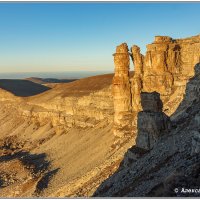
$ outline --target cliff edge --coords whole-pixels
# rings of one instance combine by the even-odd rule
[[[156,36],[154,42],[146,46],[147,50],[145,55],[141,55],[139,46],[133,45],[129,50],[127,44],[124,43],[118,46],[114,55],[115,73],[113,80],[113,88],[114,110],[115,111],[114,118],[114,134],[118,137],[122,138],[128,136],[132,137],[136,133],[132,130],[136,129],[137,123],[137,113],[142,110],[140,92],[158,92],[163,102],[163,109],[166,114],[171,115],[176,110],[183,98],[185,91],[186,84],[190,78],[194,76],[194,67],[200,60],[200,35],[199,35],[183,39],[176,39],[166,36]],[[130,69],[130,58],[133,62],[134,68],[134,76],[130,78],[129,73]]]
[[[195,65],[195,76],[188,81],[184,98],[176,112],[177,115],[171,121],[171,127],[165,125],[166,121],[162,121],[160,116],[157,111],[152,113],[148,111],[142,111],[143,114],[139,113],[138,120],[144,123],[138,122],[138,130],[137,143],[131,148],[126,153],[123,161],[117,171],[100,186],[94,194],[94,196],[107,197],[173,197],[199,197],[199,187],[200,181],[199,177],[200,169],[200,116],[200,97],[199,93],[200,77],[200,64]],[[154,141],[155,133],[159,133],[155,136],[158,138]],[[146,137],[144,137],[144,132],[145,130]],[[149,147],[149,141],[151,141],[150,145]]]

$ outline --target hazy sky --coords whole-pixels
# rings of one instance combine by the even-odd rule
[[[129,47],[137,43],[141,48],[142,52],[145,52],[145,45],[152,42],[155,35],[168,35],[177,38],[185,37],[200,34],[200,3],[104,3],[69,3],[0,3],[0,72],[18,72],[57,71],[72,71],[83,70],[88,71],[113,70],[113,62],[112,53],[114,53],[116,45],[126,41]]]

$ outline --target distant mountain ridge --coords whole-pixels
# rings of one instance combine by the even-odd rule
[[[44,78],[34,77],[30,77],[25,79],[26,80],[27,80],[31,81],[35,83],[41,84],[52,83],[66,83],[71,82],[79,79],[64,79],[50,78]]]

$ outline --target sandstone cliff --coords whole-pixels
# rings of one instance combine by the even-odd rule
[[[144,56],[142,68],[143,69],[142,78],[142,91],[151,92],[156,91],[161,94],[161,99],[163,100],[165,109],[168,109],[168,114],[172,114],[178,105],[172,109],[170,106],[171,101],[170,96],[179,91],[179,95],[183,94],[185,90],[186,83],[194,74],[194,65],[200,61],[200,35],[194,37],[183,39],[173,39],[169,37],[161,36],[156,36],[155,41],[151,44],[147,46],[147,51],[145,56]],[[136,59],[135,63],[138,64],[137,61]],[[133,54],[133,60],[134,58],[134,52]]]
[[[145,92],[141,93],[141,102],[143,111],[138,112],[138,121],[137,123],[138,129],[137,133],[136,146],[143,149],[147,150],[151,150],[155,144],[162,135],[168,134],[171,128],[171,122],[169,118],[166,114],[162,112],[163,105],[161,99],[160,101],[160,97],[159,93],[156,92],[148,93]]]
[[[126,44],[123,44],[117,48],[115,56],[115,75],[113,81],[113,88],[116,92],[113,94],[114,102],[114,107],[115,113],[114,118],[119,118],[121,119],[126,118],[128,111],[128,115],[132,114],[132,117],[128,117],[129,121],[132,120],[132,128],[128,127],[123,120],[118,122],[115,120],[116,130],[118,126],[118,132],[117,136],[122,136],[127,132],[127,127],[129,128],[129,134],[131,135],[136,126],[137,114],[141,109],[141,103],[140,92],[153,92],[155,91],[159,93],[164,106],[163,109],[165,113],[169,115],[174,112],[183,98],[187,81],[194,75],[194,65],[200,61],[200,35],[183,39],[173,39],[167,36],[156,36],[155,41],[151,44],[147,45],[147,51],[144,57],[140,52],[140,48],[135,45],[131,48],[131,56],[134,66],[134,75],[131,79],[128,75],[129,73],[129,66],[128,49]],[[124,47],[123,52],[117,53],[118,49]],[[124,99],[119,105],[118,101],[119,99]],[[122,81],[116,79],[124,77]],[[120,110],[121,116],[119,117],[119,113],[118,110]]]
[[[116,173],[106,180],[102,184],[94,194],[94,196],[109,197],[165,197],[199,197],[199,189],[200,155],[199,157],[200,149],[200,122],[199,118],[200,114],[200,96],[199,92],[200,78],[199,74],[200,68],[200,64],[195,65],[195,76],[188,81],[186,88],[186,93],[183,100],[171,119],[172,121],[172,125],[170,129],[166,128],[163,128],[159,135],[152,149],[146,149],[146,151],[142,150],[145,146],[138,150],[136,145],[129,149],[125,155],[124,160],[121,164]],[[152,127],[155,123],[151,120],[143,124],[143,127],[150,135],[156,133],[152,131]],[[156,128],[160,127],[160,123],[156,123]],[[148,118],[143,118],[143,120],[148,120]],[[157,111],[153,114],[156,115]],[[140,123],[138,125],[140,128]]]
[[[113,80],[113,87],[114,113],[115,111],[114,120],[114,133],[116,136],[123,137],[126,131],[130,131],[131,121],[132,116],[131,115],[131,94],[130,79],[129,70],[130,60],[129,56],[128,47],[124,42],[123,44],[119,46],[116,48],[116,52],[114,55],[115,70],[115,74]]]

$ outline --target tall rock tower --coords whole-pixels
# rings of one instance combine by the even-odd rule
[[[131,90],[129,72],[130,64],[130,60],[129,56],[128,47],[126,43],[124,43],[116,47],[116,53],[114,54],[115,74],[113,80],[113,85],[112,83],[113,88],[114,108],[115,115],[114,113],[114,135],[119,137],[123,137],[130,129],[132,117],[131,114],[132,105],[131,104]]]
[[[200,35],[195,36],[183,39],[176,39],[166,36],[156,36],[154,42],[146,46],[147,51],[144,57],[140,52],[140,48],[135,45],[131,48],[131,53],[128,52],[128,46],[124,43],[118,46],[114,55],[115,73],[113,80],[114,116],[114,134],[117,136],[122,137],[126,135],[132,136],[137,126],[137,115],[142,109],[140,92],[158,92],[163,103],[163,110],[167,115],[171,115],[176,110],[183,98],[188,80],[194,75],[194,65],[200,62]],[[130,54],[132,58],[134,66],[134,72],[133,77],[130,78],[129,74]]]
[[[137,111],[141,110],[141,99],[140,95],[142,88],[143,69],[144,56],[140,53],[140,48],[138,46],[134,45],[131,49],[132,53],[132,58],[134,66],[134,75],[131,79],[131,83],[132,101],[132,110],[133,112],[137,112]]]

